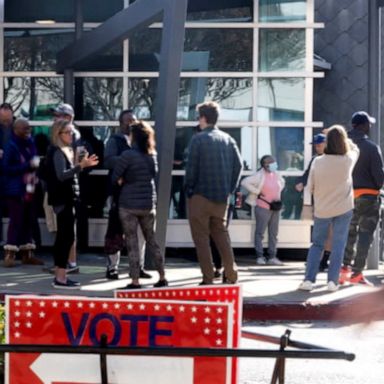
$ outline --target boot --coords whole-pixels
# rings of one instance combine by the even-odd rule
[[[8,244],[4,246],[4,259],[3,263],[4,267],[12,267],[16,266],[16,252],[18,251],[18,247],[13,245],[8,245]]]
[[[20,254],[22,262],[22,264],[33,265],[43,265],[44,263],[43,261],[39,259],[34,256],[34,251],[36,247],[35,244],[29,243],[24,245],[20,246]]]

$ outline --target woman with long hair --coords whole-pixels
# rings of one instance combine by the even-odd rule
[[[122,186],[119,198],[119,213],[127,244],[129,263],[129,271],[132,282],[125,288],[130,289],[141,288],[139,279],[140,275],[140,253],[138,244],[137,229],[140,224],[148,248],[154,257],[160,280],[153,286],[162,287],[169,285],[165,277],[164,264],[164,257],[155,238],[156,200],[157,201],[155,179],[158,171],[154,129],[144,121],[139,121],[131,126],[131,149],[124,152],[117,161],[112,176],[112,183],[117,183]]]
[[[324,154],[315,158],[312,164],[307,185],[314,198],[314,224],[312,236],[312,244],[308,252],[306,269],[304,281],[300,284],[299,289],[308,291],[312,290],[319,270],[320,260],[328,234],[329,226],[333,227],[333,234],[328,275],[328,291],[337,291],[340,272],[351,218],[354,205],[352,183],[352,172],[359,155],[359,148],[348,138],[344,127],[337,124],[328,129]]]
[[[75,156],[72,145],[73,137],[73,127],[72,123],[66,120],[56,120],[53,124],[51,132],[51,145],[48,150],[47,155],[47,180],[48,202],[53,208],[57,216],[57,230],[54,248],[55,277],[52,285],[56,288],[67,289],[76,289],[80,284],[67,278],[66,273],[66,269],[71,248],[75,246],[75,209],[79,196],[79,188],[78,175],[84,169],[98,164],[98,159],[96,155],[89,156],[86,152],[81,159]]]

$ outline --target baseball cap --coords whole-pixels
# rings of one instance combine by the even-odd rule
[[[359,112],[355,112],[352,116],[351,123],[353,125],[357,125],[364,124],[368,122],[372,124],[376,123],[376,119],[368,114],[367,112],[363,111],[357,111]]]
[[[75,115],[73,107],[69,104],[64,103],[60,104],[55,108],[52,108],[51,111],[57,114],[68,115],[73,116]]]
[[[319,133],[321,134],[318,134],[314,136],[312,144],[320,144],[325,142],[326,140],[326,136],[327,135]]]

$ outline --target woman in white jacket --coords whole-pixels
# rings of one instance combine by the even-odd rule
[[[256,226],[254,240],[254,244],[256,252],[256,265],[262,265],[268,264],[271,265],[282,265],[282,262],[276,257],[277,249],[277,240],[279,225],[281,202],[281,193],[284,188],[285,181],[277,172],[277,161],[270,155],[265,155],[260,159],[261,168],[255,174],[244,179],[241,184],[249,193],[245,203],[255,207]],[[268,226],[268,255],[267,259],[264,257],[262,240]]]

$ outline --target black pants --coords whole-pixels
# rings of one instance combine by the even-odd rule
[[[63,210],[57,213],[57,232],[55,241],[54,246],[54,262],[56,267],[61,268],[66,268],[67,266],[70,250],[75,240],[75,209],[72,204],[64,206]]]

